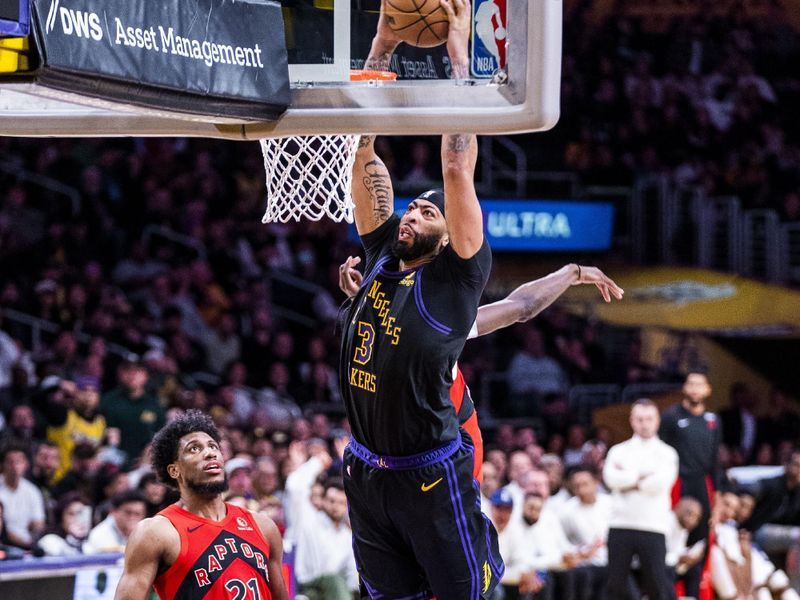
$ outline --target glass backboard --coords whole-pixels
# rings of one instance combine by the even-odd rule
[[[434,25],[439,0],[284,0],[280,3],[284,24],[291,95],[290,108],[276,121],[254,121],[242,119],[219,119],[91,99],[70,92],[42,89],[35,80],[22,77],[0,80],[0,134],[32,136],[72,136],[179,135],[241,139],[331,133],[422,134],[468,132],[484,134],[520,133],[551,128],[558,119],[561,54],[561,0],[472,0],[469,75],[455,79],[445,43],[438,44]],[[363,69],[383,11],[392,4],[420,6],[417,16],[397,15],[398,26],[420,29],[418,21],[423,17],[422,34],[429,36],[421,46],[401,42],[385,67],[396,75],[395,81],[369,79],[353,81],[353,71]]]

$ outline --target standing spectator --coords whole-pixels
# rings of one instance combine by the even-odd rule
[[[112,500],[112,510],[106,518],[91,530],[84,546],[84,554],[100,553],[122,552],[135,525],[145,518],[146,512],[146,501],[143,495],[137,490],[130,490],[116,496]]]
[[[163,427],[165,420],[164,410],[154,395],[147,390],[148,374],[146,370],[138,361],[129,360],[122,363],[118,370],[119,386],[103,396],[100,405],[100,411],[105,417],[107,425],[121,430],[120,449],[125,452],[129,463],[135,461],[156,431]]]
[[[720,483],[719,452],[721,437],[718,415],[706,410],[705,403],[710,396],[712,389],[705,373],[691,372],[687,376],[683,386],[683,398],[681,403],[669,408],[664,412],[659,433],[660,438],[678,452],[679,466],[678,487],[672,493],[678,497],[691,496],[700,501],[703,507],[703,516],[699,526],[691,532],[688,541],[690,545],[709,537],[709,525],[716,493]],[[688,570],[684,578],[686,596],[699,597],[703,562]]]
[[[2,477],[0,477],[0,502],[4,507],[5,525],[8,531],[8,538],[11,544],[26,549],[30,549],[37,536],[42,532],[45,526],[45,510],[43,497],[38,488],[24,477],[30,463],[24,450],[18,447],[11,446],[5,449],[0,456],[2,465]]]
[[[673,598],[666,575],[666,534],[671,520],[670,493],[678,473],[678,453],[658,438],[659,414],[656,405],[648,400],[637,400],[631,409],[630,422],[635,435],[629,440],[612,447],[608,455],[603,473],[604,481],[612,492],[612,504],[608,542],[608,596],[615,599],[629,597],[628,583],[633,555],[639,556],[645,591],[651,600]]]

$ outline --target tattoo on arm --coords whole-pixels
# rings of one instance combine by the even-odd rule
[[[393,50],[386,49],[373,56],[368,57],[364,64],[364,69],[367,70],[390,71],[390,63],[393,52]]]
[[[470,137],[466,135],[457,134],[459,135],[451,135],[447,136],[448,151],[455,153],[465,153],[469,147]]]
[[[362,135],[359,140],[358,148],[364,148],[369,146],[373,141],[375,137],[376,136]]]
[[[374,222],[378,224],[382,223],[388,219],[392,213],[392,189],[391,180],[384,164],[379,160],[374,160],[367,163],[364,168],[365,174],[363,178],[363,183],[369,194],[373,204]]]

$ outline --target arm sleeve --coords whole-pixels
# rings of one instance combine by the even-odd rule
[[[603,472],[603,480],[610,490],[615,491],[630,488],[636,484],[639,475],[638,470],[634,468],[630,465],[626,464],[619,447],[612,447],[609,452],[604,465]]]

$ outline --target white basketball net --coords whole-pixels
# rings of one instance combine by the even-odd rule
[[[360,135],[315,135],[262,139],[261,143],[266,171],[267,201],[266,211],[262,219],[263,223],[297,221],[304,216],[311,220],[319,220],[326,215],[335,221],[353,222],[353,204],[351,194],[352,170]]]

